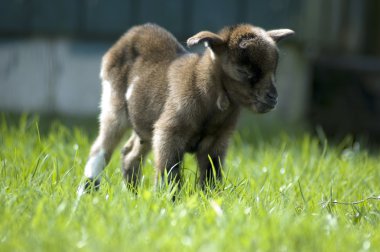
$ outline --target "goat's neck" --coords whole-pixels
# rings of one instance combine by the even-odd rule
[[[205,52],[201,55],[197,66],[195,70],[196,71],[196,75],[198,79],[197,84],[199,89],[201,90],[210,97],[217,93],[221,89],[223,89],[222,84],[221,78],[222,74],[222,70],[219,58],[215,57],[215,55],[210,48],[207,48]]]
[[[237,108],[236,104],[231,100],[227,91],[224,85],[225,74],[223,70],[221,65],[220,58],[216,57],[211,50],[212,49],[207,49],[204,54],[200,58],[198,64],[195,70],[196,79],[197,79],[196,83],[199,89],[203,94],[205,98],[206,103],[211,107],[215,104],[220,112],[225,112],[228,110],[236,110]]]

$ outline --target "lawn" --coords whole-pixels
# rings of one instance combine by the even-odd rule
[[[310,134],[306,131],[296,132],[275,129],[269,134],[264,134],[262,128],[244,126],[233,137],[224,168],[226,180],[211,191],[203,192],[196,186],[196,165],[192,156],[186,156],[184,163],[184,174],[186,181],[175,202],[171,201],[172,192],[168,189],[155,193],[153,185],[154,170],[151,155],[144,165],[144,176],[137,194],[128,191],[123,181],[120,170],[119,151],[115,153],[103,176],[100,192],[77,197],[76,190],[82,180],[83,168],[95,133],[83,126],[71,127],[55,122],[42,131],[41,124],[35,117],[22,116],[15,123],[2,115],[0,124],[0,251],[217,251],[377,251],[380,247],[380,152],[375,149],[369,150],[349,136],[338,143],[330,144],[320,132],[319,137]]]

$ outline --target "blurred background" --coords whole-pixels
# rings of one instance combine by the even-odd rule
[[[224,0],[168,0],[164,1],[142,0],[0,0],[0,112],[8,114],[28,113],[55,116],[67,116],[81,118],[96,118],[99,112],[100,83],[99,72],[101,57],[112,44],[131,26],[147,22],[154,22],[168,29],[184,44],[187,38],[201,30],[217,31],[226,25],[247,22],[267,29],[288,28],[295,30],[297,35],[280,44],[280,62],[277,75],[279,94],[279,105],[275,112],[261,116],[244,115],[244,120],[265,120],[293,124],[308,124],[312,129],[319,126],[330,136],[343,136],[349,133],[366,135],[373,141],[380,141],[380,0]]]

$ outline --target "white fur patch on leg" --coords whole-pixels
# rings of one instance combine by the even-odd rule
[[[111,84],[109,81],[105,80],[103,80],[102,85],[102,89],[101,102],[100,106],[102,110],[102,113],[106,113],[111,110],[111,103],[112,97],[111,88]]]
[[[128,101],[130,98],[133,92],[134,85],[135,85],[137,81],[139,81],[140,78],[137,76],[136,76],[129,85],[127,91],[125,95],[126,100]]]
[[[131,84],[128,88],[126,93],[126,97],[125,95],[127,102],[129,100],[132,94],[133,90],[133,83],[131,83]]]
[[[96,179],[106,166],[105,154],[104,150],[100,150],[95,156],[90,157],[90,158],[87,162],[85,168],[85,175],[87,178]]]

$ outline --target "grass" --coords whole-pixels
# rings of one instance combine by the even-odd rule
[[[40,132],[38,120],[23,115],[17,123],[10,122],[3,114],[0,124],[0,251],[255,251],[376,251],[380,246],[380,199],[380,156],[378,151],[369,151],[348,137],[338,144],[329,144],[325,138],[313,136],[306,132],[297,133],[275,132],[266,137],[258,127],[253,130],[242,130],[234,135],[225,165],[226,180],[213,190],[203,194],[196,186],[196,166],[192,156],[186,156],[184,167],[185,184],[176,202],[171,202],[171,191],[155,192],[153,186],[153,166],[151,155],[144,166],[144,178],[137,195],[127,190],[119,169],[119,152],[115,153],[103,176],[101,191],[92,195],[76,196],[76,190],[82,179],[83,169],[93,136],[83,128],[69,128],[59,123],[53,123],[47,132]]]

